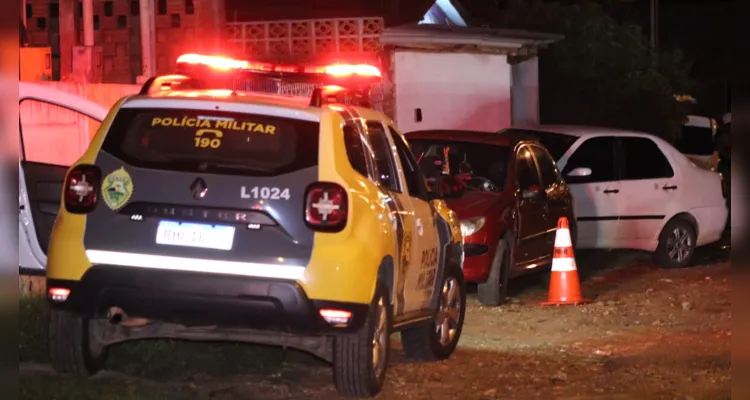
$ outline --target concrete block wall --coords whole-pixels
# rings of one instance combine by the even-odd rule
[[[138,0],[93,0],[95,21],[94,38],[95,45],[102,46],[103,56],[103,81],[107,83],[133,83],[141,72],[140,9]],[[223,0],[155,0],[154,16],[156,32],[157,73],[169,73],[178,56],[184,52],[201,50],[203,40],[211,36],[210,28],[216,13],[223,11]],[[27,18],[30,46],[49,46],[53,48],[53,57],[61,53],[57,30],[59,0],[27,0],[27,10],[31,11],[31,16]],[[81,2],[77,0],[75,9],[76,19],[80,25]],[[79,44],[83,36],[83,29],[82,25],[76,27]]]
[[[49,46],[49,31],[50,17],[49,6],[47,1],[32,0],[27,2],[26,10],[27,14],[27,32],[30,46]]]

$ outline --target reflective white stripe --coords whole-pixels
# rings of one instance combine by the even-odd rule
[[[557,229],[556,234],[554,246],[557,247],[571,247],[572,243],[569,229],[561,228],[563,229]]]
[[[305,270],[305,266],[295,266],[275,264],[250,263],[204,259],[188,258],[107,251],[93,250],[87,250],[86,253],[91,263],[144,268],[173,270],[247,276],[296,280],[301,278]]]
[[[576,271],[577,267],[574,259],[570,258],[554,258],[552,264],[551,271],[556,272],[565,272]]]

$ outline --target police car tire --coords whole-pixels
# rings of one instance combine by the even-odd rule
[[[449,264],[440,283],[436,290],[441,290],[446,280],[450,278],[454,278],[459,282],[461,304],[460,313],[457,330],[452,342],[446,346],[441,345],[435,326],[438,309],[433,310],[433,317],[428,324],[423,324],[416,327],[407,329],[401,332],[401,338],[403,349],[407,357],[421,361],[435,361],[444,360],[450,357],[455,350],[461,335],[466,311],[466,284],[464,280],[463,272],[458,265],[453,264]]]
[[[377,395],[382,389],[387,372],[390,355],[390,333],[386,335],[385,369],[379,378],[373,366],[373,337],[375,333],[375,324],[378,302],[382,297],[386,310],[386,327],[389,333],[392,325],[392,308],[387,287],[378,281],[375,294],[366,322],[358,332],[334,337],[333,362],[334,382],[338,392],[342,395],[348,397],[371,397]]]
[[[479,302],[486,306],[499,306],[505,304],[507,299],[510,264],[511,261],[509,243],[506,239],[501,239],[497,246],[490,269],[490,273],[486,282],[478,284],[477,294]]]
[[[89,320],[65,311],[53,309],[49,311],[49,325],[48,335],[51,364],[54,370],[59,373],[91,376],[102,369],[108,356],[108,348],[104,346],[93,346],[92,339],[89,328]],[[93,347],[98,347],[98,351],[94,351]]]

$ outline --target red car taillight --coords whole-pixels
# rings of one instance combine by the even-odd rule
[[[348,211],[347,207],[348,201],[347,194],[344,188],[334,183],[318,182],[311,185],[307,190],[305,198],[305,221],[310,228],[317,231],[334,232],[340,231],[346,226]]]
[[[93,211],[98,201],[98,196],[101,183],[101,173],[98,167],[91,165],[80,165],[75,167],[68,173],[64,187],[64,202],[65,208],[68,212],[78,214],[85,214]]]

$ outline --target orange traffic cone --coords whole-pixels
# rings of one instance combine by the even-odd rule
[[[575,305],[589,303],[583,297],[581,291],[579,278],[573,250],[568,221],[566,217],[560,217],[558,221],[552,261],[550,285],[548,293],[548,302],[539,303],[544,306],[549,305]]]

